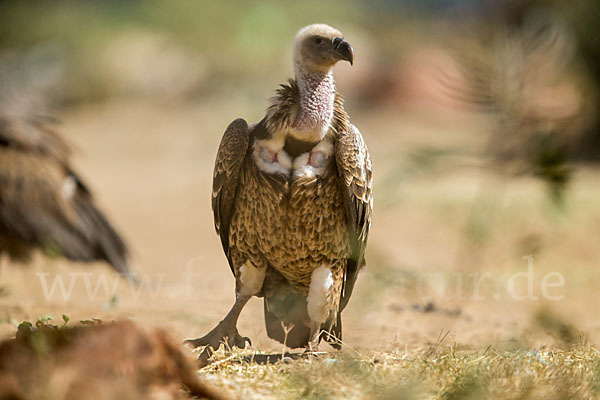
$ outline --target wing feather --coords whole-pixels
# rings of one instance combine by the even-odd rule
[[[106,260],[119,272],[126,273],[130,272],[127,263],[128,250],[124,242],[95,205],[91,193],[69,166],[68,159],[70,148],[62,138],[47,128],[47,120],[40,118],[0,118],[0,235],[16,243],[22,243],[61,255],[73,260],[85,261]],[[5,250],[11,252],[9,245]]]
[[[353,124],[348,124],[348,129],[339,131],[336,140],[336,162],[343,191],[347,218],[350,227],[351,245],[351,255],[346,269],[340,306],[340,312],[348,304],[359,270],[365,265],[364,254],[371,225],[373,201],[372,192],[372,166],[367,147],[359,130]]]
[[[214,223],[217,234],[219,234],[223,248],[233,272],[234,271],[229,250],[229,228],[234,208],[235,201],[237,194],[241,171],[249,146],[250,138],[249,134],[250,130],[246,121],[240,118],[235,120],[227,127],[220,144],[216,158],[213,176],[212,199],[212,207],[214,215]]]
[[[18,117],[11,117],[0,115],[0,145],[4,145],[30,153],[43,154],[64,165],[68,165],[68,160],[72,153],[71,146],[50,127],[58,122],[51,118],[38,116]]]

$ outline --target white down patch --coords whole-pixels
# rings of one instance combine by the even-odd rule
[[[327,161],[333,152],[334,150],[334,144],[329,140],[327,139],[322,141],[317,145],[308,153],[303,153],[296,158],[293,163],[294,177],[300,177],[313,178],[321,175],[325,172],[327,165]]]
[[[65,200],[68,199],[72,198],[76,192],[77,188],[77,184],[76,179],[72,176],[68,176],[64,181],[62,186],[61,189],[61,195]]]
[[[253,264],[247,261],[239,268],[239,280],[240,284],[239,293],[246,296],[252,296],[256,294],[261,290],[264,280],[265,274],[265,270],[256,268]]]
[[[324,323],[329,315],[329,304],[331,295],[330,291],[333,284],[333,277],[330,269],[327,266],[323,265],[314,270],[311,276],[311,280],[307,300],[307,311],[311,321],[320,323],[320,324]]]
[[[284,142],[282,139],[273,139],[269,140],[257,140],[255,141],[253,154],[256,164],[261,171],[272,174],[281,173],[279,174],[289,175],[292,168],[292,161],[288,154],[283,150]]]

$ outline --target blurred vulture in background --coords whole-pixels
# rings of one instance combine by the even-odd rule
[[[564,79],[575,50],[572,35],[565,22],[553,14],[530,12],[517,24],[503,23],[494,33],[486,45],[487,51],[475,51],[477,44],[471,42],[471,47],[457,55],[462,75],[466,80],[466,88],[462,85],[453,86],[451,78],[447,80],[453,96],[494,116],[493,134],[487,148],[489,157],[500,167],[506,171],[536,175],[547,184],[553,200],[560,204],[571,176],[571,169],[567,163],[568,154],[577,143],[581,128],[581,102],[575,87]]]
[[[71,149],[65,141],[52,130],[53,120],[37,117],[16,117],[0,114],[0,255],[7,254],[13,261],[27,262],[36,247],[48,255],[65,257],[71,260],[84,262],[105,261],[117,272],[125,274],[131,273],[127,262],[128,251],[125,243],[95,204],[93,197],[87,187],[73,170],[70,164]]]

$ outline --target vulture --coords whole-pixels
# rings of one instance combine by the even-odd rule
[[[295,77],[278,89],[263,119],[254,125],[237,118],[227,128],[219,146],[213,174],[212,201],[215,227],[236,282],[236,301],[224,319],[206,336],[186,341],[194,347],[206,346],[203,353],[214,351],[222,343],[243,348],[251,340],[240,335],[237,329],[237,318],[251,296],[263,297],[267,335],[291,348],[303,347],[315,350],[322,338],[339,349],[342,337],[341,313],[347,305],[360,270],[365,264],[364,254],[371,225],[372,205],[372,167],[365,141],[346,113],[342,96],[336,91],[332,69],[337,62],[343,60],[353,64],[354,50],[338,30],[324,24],[313,24],[299,30],[294,40],[293,59]]]
[[[18,117],[0,114],[0,255],[5,254],[14,262],[28,262],[34,250],[39,249],[48,254],[82,262],[105,261],[117,272],[134,279],[127,262],[128,254],[127,246],[96,205],[90,191],[83,181],[73,170],[70,163],[71,147],[52,128],[54,121],[48,118],[34,116]]]

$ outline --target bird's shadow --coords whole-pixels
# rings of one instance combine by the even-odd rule
[[[272,365],[281,362],[286,363],[290,363],[296,360],[303,359],[308,359],[318,357],[328,353],[324,352],[312,352],[304,351],[306,352],[290,353],[259,353],[235,356],[229,357],[225,360],[219,360],[211,361],[204,359],[200,356],[198,360],[201,368],[207,366],[213,366],[225,362],[228,364],[235,364],[252,363],[262,365]]]
[[[269,354],[252,354],[241,357],[238,360],[238,362],[254,363],[262,365],[273,364],[280,362],[287,362],[310,357],[307,353],[273,353]]]

